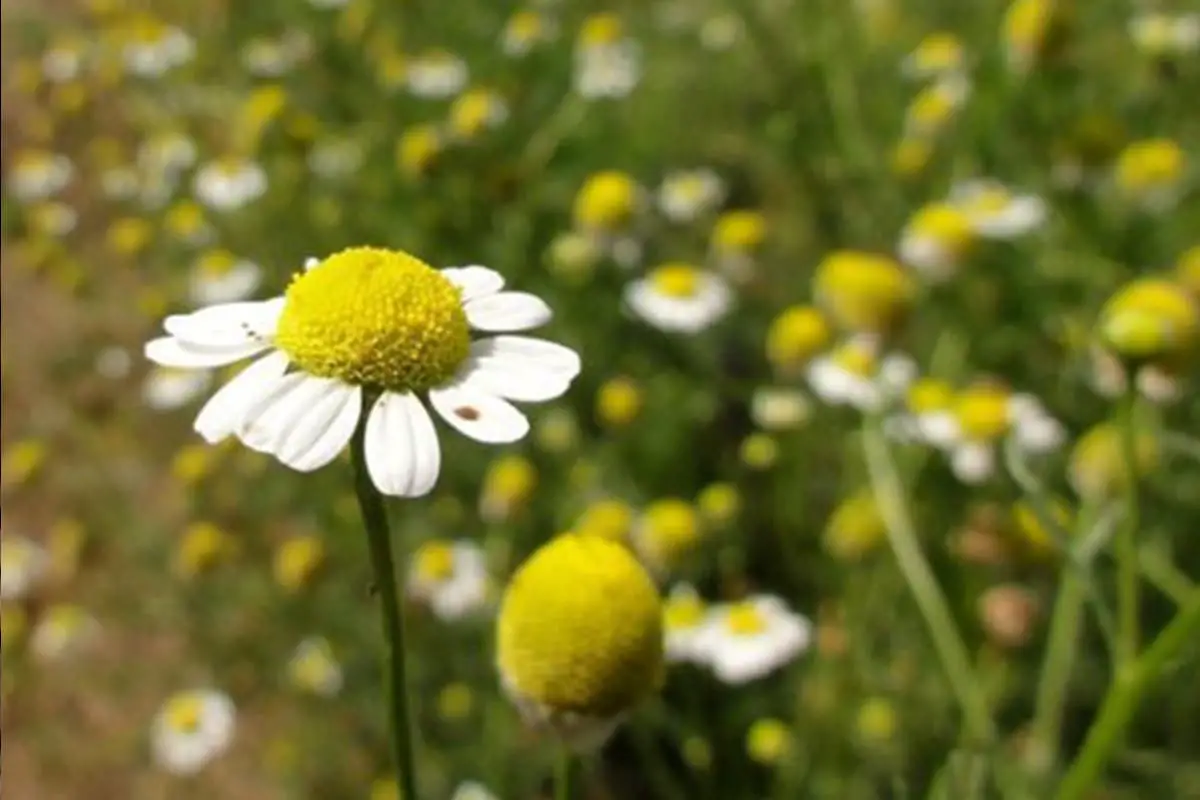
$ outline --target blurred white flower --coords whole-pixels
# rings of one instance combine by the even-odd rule
[[[671,221],[681,223],[691,222],[715,211],[724,199],[726,191],[724,183],[715,171],[705,168],[674,172],[665,177],[659,189],[658,197],[659,207],[664,215]]]
[[[949,202],[966,214],[976,232],[981,236],[992,239],[1012,239],[1025,234],[1041,226],[1047,217],[1046,203],[1036,195],[1016,195],[1001,183],[991,180],[983,179],[961,183],[952,188]]]
[[[190,775],[198,772],[211,761],[225,752],[232,742],[235,731],[236,711],[232,701],[226,694],[213,690],[202,689],[182,692],[171,696],[157,714],[151,727],[151,746],[154,758],[160,767],[175,775]]]
[[[440,540],[430,540],[418,547],[409,565],[408,591],[411,596],[429,605],[436,616],[445,621],[455,621],[486,607],[491,599],[493,585],[488,573],[485,554],[478,545],[465,541],[451,542]]]
[[[415,96],[428,99],[442,99],[455,96],[466,86],[469,78],[469,71],[466,62],[454,54],[442,51],[435,51],[414,58],[408,65],[406,77],[409,90]]]
[[[625,292],[625,299],[634,313],[649,324],[668,332],[697,333],[713,325],[726,315],[733,301],[733,294],[724,278],[718,274],[681,263],[668,263],[655,268],[647,276],[628,285]]]
[[[53,238],[61,238],[66,236],[76,228],[79,217],[78,212],[68,204],[56,201],[45,201],[31,208],[29,216],[31,228],[41,235]]]
[[[337,695],[343,687],[344,678],[341,666],[335,657],[330,643],[324,637],[312,637],[302,641],[297,647],[288,664],[288,676],[291,683],[301,690],[323,697],[332,697]]]
[[[0,539],[0,599],[7,601],[18,601],[24,599],[35,591],[46,575],[50,565],[49,555],[41,545],[25,537],[12,534],[4,534]]]
[[[1200,49],[1200,14],[1173,14],[1156,11],[1150,11],[1136,15],[1129,23],[1129,33],[1135,45],[1143,52],[1156,57],[1174,57],[1194,53]]]
[[[144,174],[150,177],[164,178],[171,182],[177,180],[180,174],[196,164],[198,152],[194,141],[184,133],[173,131],[168,131],[151,136],[139,146],[137,154],[137,164]]]
[[[481,783],[474,781],[465,781],[459,784],[450,800],[500,800],[497,796],[489,790]]]
[[[212,372],[162,367],[151,369],[145,380],[142,391],[143,400],[150,408],[161,411],[173,410],[187,405],[204,393],[212,382]]]
[[[196,198],[210,208],[220,211],[232,211],[237,210],[260,198],[268,189],[267,175],[263,168],[255,162],[234,157],[206,164],[196,172],[194,187]]]
[[[624,40],[609,45],[587,48],[576,53],[574,72],[574,84],[576,92],[585,99],[617,99],[627,97],[639,83],[641,76],[641,54],[639,44],[631,40]]]
[[[936,443],[949,454],[951,470],[962,482],[974,485],[986,482],[995,472],[998,448],[1006,440],[1011,438],[1015,446],[1029,454],[1043,454],[1059,448],[1065,440],[1065,431],[1060,423],[1051,416],[1037,399],[1029,395],[1012,393],[1001,387],[986,382],[963,390],[957,397],[951,414],[940,416],[936,440],[930,436],[931,443]]]
[[[692,586],[688,584],[677,584],[665,598],[663,612],[665,644],[665,653],[668,661],[701,663],[705,662],[705,653],[698,646],[699,634],[706,629],[707,615],[707,605]]]
[[[807,380],[814,394],[829,405],[847,405],[865,412],[879,411],[902,396],[916,376],[916,364],[909,356],[900,353],[878,354],[878,344],[871,338],[859,337],[849,340],[827,353],[813,359],[807,370]]]
[[[193,58],[195,51],[195,43],[191,36],[177,27],[155,24],[139,28],[132,40],[126,43],[123,50],[124,63],[128,72],[139,77],[152,78],[160,76],[172,69],[187,63]]]
[[[788,387],[761,387],[755,390],[751,400],[751,417],[757,426],[768,431],[778,431],[795,429],[803,424],[811,414],[811,405],[807,396],[800,390]]]
[[[811,623],[803,616],[792,611],[781,598],[768,595],[758,595],[737,603],[713,606],[702,631],[698,634],[694,646],[719,680],[729,684],[742,684],[762,678],[796,659],[809,647],[812,634]]]
[[[32,653],[42,662],[51,662],[67,656],[87,646],[100,633],[100,625],[84,608],[73,604],[63,603],[54,605],[44,611],[33,631],[30,643]]]
[[[290,31],[277,38],[254,38],[243,47],[241,55],[242,62],[248,73],[256,77],[280,77],[290,72],[311,54],[312,44],[307,34],[300,31]]]
[[[348,177],[356,173],[362,165],[364,155],[361,143],[348,139],[331,139],[319,142],[313,147],[308,156],[307,163],[312,173],[319,178],[332,181]]]
[[[70,183],[75,171],[71,160],[64,155],[38,150],[19,151],[15,156],[8,177],[8,187],[15,200],[24,203],[28,203],[47,199],[60,191]]]
[[[52,45],[43,55],[41,60],[42,74],[47,81],[54,83],[65,83],[75,80],[81,73],[87,53],[86,48],[86,43],[82,41],[67,41]]]

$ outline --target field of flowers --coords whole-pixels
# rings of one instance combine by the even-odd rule
[[[6,3],[3,10],[2,525],[3,790],[5,799],[736,800],[1108,800],[1200,797],[1200,63],[1200,16],[1188,0],[675,0],[505,3],[416,0],[90,0]]]

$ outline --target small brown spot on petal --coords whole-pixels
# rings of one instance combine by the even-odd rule
[[[481,415],[479,410],[477,408],[470,406],[461,406],[454,409],[454,413],[461,418],[468,421],[474,421],[479,419]]]

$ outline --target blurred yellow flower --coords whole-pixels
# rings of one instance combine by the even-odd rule
[[[1159,278],[1141,278],[1128,283],[1109,299],[1101,311],[1098,327],[1102,341],[1117,355],[1131,361],[1157,361],[1170,366],[1190,359],[1200,345],[1200,306],[1179,283]]]
[[[1018,73],[1028,72],[1053,43],[1053,39],[1060,31],[1056,30],[1063,22],[1057,0],[1014,0],[1009,6],[1005,14],[1003,26],[1004,44],[1009,67]]]
[[[1011,393],[1001,385],[984,381],[970,386],[958,394],[954,407],[954,413],[961,435],[968,440],[982,442],[995,441],[1001,438],[1010,430],[1012,419],[1010,410]]]
[[[507,21],[501,36],[501,47],[504,53],[511,56],[520,56],[529,52],[535,44],[547,38],[553,32],[550,22],[539,11],[531,9],[521,9],[514,12]]]
[[[234,136],[238,147],[247,152],[252,152],[257,145],[267,127],[282,116],[288,104],[287,90],[281,84],[266,84],[254,88],[245,99],[235,126]]]
[[[847,562],[857,561],[878,548],[886,539],[886,527],[873,492],[868,488],[864,488],[843,499],[833,512],[826,525],[823,537],[823,548],[836,560]]]
[[[793,736],[791,729],[781,720],[774,718],[760,718],[753,723],[747,732],[746,749],[749,756],[752,760],[765,766],[775,766],[787,755],[792,746]]]
[[[683,741],[683,756],[688,765],[697,770],[705,771],[711,768],[713,756],[711,745],[706,739],[698,735],[690,735]]]
[[[882,697],[871,697],[862,702],[858,710],[855,720],[855,729],[861,741],[869,745],[883,745],[893,740],[899,728],[899,719],[894,703],[889,699]]]
[[[695,507],[683,499],[669,497],[654,501],[645,507],[635,524],[632,533],[634,547],[640,556],[656,571],[665,571],[674,567],[700,544],[703,532]]]
[[[78,572],[83,555],[88,543],[88,532],[82,522],[74,518],[68,517],[57,520],[51,527],[48,536],[48,548],[52,570],[62,582],[68,581],[75,577]]]
[[[935,136],[948,126],[955,114],[965,102],[970,93],[971,88],[969,82],[955,73],[921,89],[911,102],[906,112],[904,140],[911,141],[918,138]]]
[[[827,347],[832,337],[830,325],[821,311],[811,306],[799,305],[786,308],[775,318],[768,329],[765,346],[767,359],[779,374],[797,375],[817,353]]]
[[[287,672],[289,680],[293,686],[300,691],[324,697],[331,697],[339,693],[343,685],[343,672],[329,641],[321,637],[315,637],[304,640],[300,643],[289,662]]]
[[[1124,489],[1128,482],[1128,472],[1123,455],[1122,439],[1123,433],[1114,423],[1100,423],[1090,429],[1078,439],[1070,455],[1068,473],[1072,486],[1081,497],[1094,500],[1107,498]],[[1158,467],[1161,457],[1160,443],[1154,433],[1139,431],[1136,436],[1136,471],[1139,476],[1149,474]]]
[[[468,683],[456,682],[445,685],[438,693],[436,701],[438,716],[445,721],[454,722],[461,721],[469,717],[475,705],[474,691]]]
[[[880,333],[888,332],[903,320],[915,298],[916,286],[910,273],[889,257],[860,251],[842,250],[831,253],[818,266],[813,281],[814,295],[837,325],[850,331]]]
[[[578,33],[577,46],[584,50],[614,45],[624,38],[624,26],[621,19],[617,14],[609,12],[590,14],[583,22]]]
[[[1137,140],[1129,144],[1119,153],[1115,167],[1115,179],[1118,187],[1136,203],[1151,212],[1164,212],[1174,206],[1182,193],[1184,180],[1188,169],[1188,157],[1180,145],[1174,140],[1163,138]]]
[[[628,542],[633,524],[633,509],[625,502],[615,499],[605,499],[593,503],[587,507],[576,521],[573,530],[579,534],[593,536],[619,542]]]
[[[214,523],[201,521],[190,524],[183,533],[174,557],[174,567],[176,574],[185,579],[190,579],[211,571],[234,556],[237,551],[237,541]]]
[[[1042,517],[1029,501],[1020,501],[1013,506],[1012,513],[1013,528],[1019,539],[1021,545],[1033,555],[1041,557],[1057,551],[1059,546],[1056,536],[1043,523]],[[1073,533],[1074,515],[1071,506],[1061,499],[1053,498],[1045,510],[1049,515],[1049,521],[1059,530],[1068,534]]]
[[[202,243],[210,238],[212,230],[202,206],[195,201],[187,200],[180,200],[171,206],[167,211],[164,217],[164,227],[172,235],[186,242],[193,243]]]
[[[587,179],[575,197],[573,208],[573,216],[577,225],[586,230],[611,231],[625,227],[632,219],[640,203],[640,188],[630,175],[618,171],[607,171],[594,174]]]
[[[620,376],[605,381],[598,390],[596,404],[596,416],[601,425],[611,429],[618,429],[630,425],[640,414],[643,404],[643,394],[639,384],[629,377]]]
[[[494,459],[485,474],[480,502],[480,515],[485,521],[498,522],[510,519],[524,509],[533,495],[538,483],[538,474],[534,465],[525,457],[515,454],[507,454]]]
[[[547,260],[550,270],[557,276],[573,284],[580,285],[589,281],[592,277],[602,252],[594,237],[573,231],[569,231],[554,237],[547,250]]]
[[[946,31],[939,31],[927,35],[907,57],[904,62],[905,72],[911,76],[921,78],[935,77],[949,73],[956,73],[964,67],[964,47],[958,36]]]
[[[531,725],[552,731],[574,749],[597,746],[609,736],[625,713],[660,687],[664,670],[662,603],[654,582],[625,546],[598,537],[563,534],[541,547],[517,570],[505,592],[497,624],[497,662],[504,687]]]
[[[570,452],[576,448],[580,438],[579,423],[573,411],[562,406],[546,410],[535,423],[535,439],[539,447],[548,453],[560,455]]]
[[[777,440],[767,433],[757,432],[751,434],[744,439],[739,448],[739,457],[742,463],[752,470],[761,471],[767,470],[774,466],[779,456],[779,446]]]
[[[434,164],[444,149],[444,143],[438,128],[431,124],[421,124],[406,129],[401,135],[396,147],[396,160],[399,171],[404,175],[411,177],[419,177],[427,172]]]
[[[935,202],[919,208],[909,220],[901,234],[898,250],[899,258],[931,281],[943,281],[953,276],[962,262],[971,252],[977,240],[970,216],[962,209],[947,202]]]
[[[763,212],[751,210],[733,210],[721,214],[715,223],[711,236],[711,246],[719,253],[730,253],[751,254],[761,248],[766,239],[768,226]]]
[[[273,571],[275,579],[282,588],[290,592],[297,592],[309,586],[326,563],[326,555],[323,543],[316,536],[305,535],[288,539],[275,549],[273,564]]]
[[[915,177],[924,172],[932,158],[934,145],[928,138],[907,136],[898,141],[891,151],[891,170],[899,177],[908,179]]]
[[[741,510],[742,503],[740,491],[735,484],[724,482],[711,483],[701,490],[696,499],[696,505],[703,520],[709,525],[715,528],[721,528],[730,526],[735,522]]]
[[[457,139],[469,141],[475,138],[480,134],[501,124],[508,118],[508,106],[497,92],[484,88],[476,88],[459,95],[451,105],[449,112],[449,124],[451,132]]]
[[[49,455],[48,443],[39,438],[26,438],[14,442],[5,449],[2,460],[3,467],[0,485],[7,486],[19,486],[33,478],[44,467]]]

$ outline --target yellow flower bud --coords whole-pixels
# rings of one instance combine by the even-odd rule
[[[763,718],[754,722],[747,733],[746,744],[747,753],[753,761],[766,766],[775,766],[787,755],[792,746],[793,736],[791,731],[785,723],[776,718]]]
[[[804,367],[809,360],[828,345],[832,337],[830,326],[821,312],[811,306],[792,306],[780,313],[772,323],[767,333],[766,346],[767,359],[778,372],[794,374]]]
[[[1136,361],[1159,360],[1170,364],[1190,357],[1200,345],[1200,307],[1181,285],[1169,280],[1154,278],[1146,278],[1132,281],[1116,293],[1102,309],[1099,324],[1101,338],[1112,351],[1125,359]]]
[[[826,257],[818,267],[814,279],[814,295],[839,326],[852,331],[873,332],[887,332],[903,320],[915,298],[916,286],[910,273],[889,257],[857,251],[838,251]]]
[[[872,491],[867,488],[854,493],[841,502],[834,511],[826,525],[823,540],[824,549],[838,561],[856,561],[878,548],[886,538],[886,527]]]
[[[1128,480],[1127,468],[1123,457],[1122,438],[1123,433],[1115,424],[1102,423],[1093,427],[1076,442],[1070,457],[1069,474],[1072,485],[1079,494],[1086,498],[1104,498],[1123,490]],[[1136,436],[1136,471],[1139,476],[1153,471],[1158,466],[1161,455],[1159,442],[1153,434],[1148,432],[1138,432]]]
[[[655,501],[646,507],[634,530],[634,545],[639,554],[656,570],[666,570],[672,568],[693,551],[701,541],[702,532],[697,513],[693,506],[679,498],[665,498]]]
[[[273,564],[274,575],[278,584],[287,591],[296,592],[310,585],[325,563],[326,558],[324,544],[314,536],[307,535],[288,539],[276,549]]]
[[[538,478],[537,470],[531,462],[523,456],[513,454],[499,457],[492,462],[485,476],[480,504],[481,517],[486,521],[496,522],[510,519],[524,508],[532,497],[537,486]]]
[[[573,213],[576,224],[585,229],[610,231],[624,227],[630,222],[639,204],[639,187],[630,175],[616,171],[605,171],[590,176],[581,188],[575,199]]]
[[[641,412],[643,401],[641,387],[631,378],[621,376],[608,380],[600,388],[597,395],[596,412],[598,421],[605,427],[615,429],[629,426]]]

